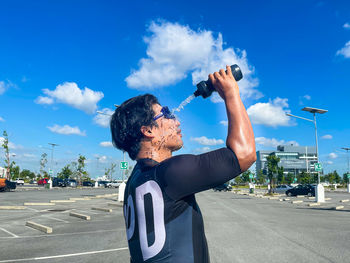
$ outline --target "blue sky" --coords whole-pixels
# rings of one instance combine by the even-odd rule
[[[313,116],[300,110],[306,106],[327,109],[327,113],[318,117],[320,158],[327,172],[335,169],[342,173],[346,171],[346,156],[339,148],[350,147],[349,101],[350,71],[350,3],[345,1],[224,1],[217,3],[210,1],[132,1],[100,1],[0,1],[0,131],[7,130],[11,144],[11,152],[16,154],[14,160],[21,166],[38,172],[40,155],[44,152],[51,153],[48,143],[57,143],[54,153],[54,171],[58,170],[82,154],[88,158],[88,170],[93,177],[103,174],[104,169],[122,158],[122,153],[110,146],[110,135],[107,116],[95,114],[98,109],[108,114],[114,110],[114,104],[119,104],[131,97],[148,92],[157,96],[162,104],[174,109],[195,90],[194,84],[225,65],[237,63],[243,70],[244,78],[239,84],[243,100],[252,121],[258,149],[274,149],[277,144],[292,143],[302,145],[315,145],[313,123],[288,117],[283,113],[287,112],[308,118]],[[181,122],[185,147],[177,153],[199,153],[224,146],[227,130],[224,104],[215,95],[208,99],[196,98],[178,114]]]

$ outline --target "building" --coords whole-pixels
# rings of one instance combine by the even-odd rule
[[[317,161],[316,147],[312,146],[305,146],[283,145],[279,145],[275,151],[267,151],[265,150],[257,151],[256,174],[258,174],[258,171],[262,170],[264,174],[267,174],[267,161],[266,157],[270,155],[275,155],[280,158],[280,162],[278,164],[279,167],[283,167],[285,174],[291,173],[296,175],[302,172],[307,172],[314,173],[315,171],[314,165]]]

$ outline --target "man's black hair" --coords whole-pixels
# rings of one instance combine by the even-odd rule
[[[156,97],[150,94],[146,94],[144,95],[140,95],[127,100],[117,108],[111,118],[110,125],[111,132],[113,145],[120,150],[128,152],[129,155],[132,160],[135,160],[140,150],[140,142],[143,137],[141,130],[141,126],[157,126],[156,122],[153,119],[155,114],[152,107],[155,104],[159,104],[159,103]]]

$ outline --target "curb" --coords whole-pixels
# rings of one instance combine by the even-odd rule
[[[39,203],[31,202],[33,203],[27,202],[29,203],[24,203],[24,206],[53,206],[56,204],[54,203]]]
[[[90,209],[94,210],[106,212],[112,212],[112,209],[106,208],[93,207]]]
[[[0,210],[19,210],[26,209],[26,207],[24,206],[0,206]]]
[[[87,215],[85,215],[73,212],[70,212],[69,215],[75,217],[86,220],[89,220],[87,221],[91,220],[91,217]]]
[[[31,221],[27,221],[25,225],[27,226],[43,232],[49,234],[53,232],[52,228],[50,227],[45,226]]]

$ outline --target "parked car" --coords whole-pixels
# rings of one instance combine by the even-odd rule
[[[16,189],[16,183],[14,182],[12,182],[4,178],[0,178],[0,192],[5,191],[10,191],[12,189]]]
[[[24,179],[20,178],[17,178],[15,182],[16,182],[17,185],[24,185]]]
[[[114,182],[108,182],[106,185],[106,187],[112,188],[112,187],[116,188],[119,187],[120,183],[116,181],[112,181]]]
[[[85,181],[81,184],[83,184],[83,186],[93,187],[95,185],[90,181]]]
[[[44,178],[40,179],[37,183],[39,185],[43,185],[48,183],[49,179],[50,178]]]
[[[37,181],[34,179],[29,182],[31,184],[37,184]]]
[[[232,190],[232,186],[228,184],[224,183],[226,184],[222,184],[217,186],[212,189],[215,191],[223,191],[227,192],[225,191],[230,191]]]
[[[59,178],[52,178],[52,186],[55,187],[66,187],[67,185],[65,181],[63,179]]]
[[[109,183],[109,181],[98,181],[98,186],[103,187],[107,187],[107,183]]]
[[[288,185],[277,185],[279,186],[275,186],[277,187],[272,189],[272,190],[274,193],[285,194],[286,194],[286,191],[293,188],[292,186]]]
[[[66,186],[73,187],[77,187],[77,185],[78,185],[76,180],[72,179],[65,179],[65,181],[64,181],[66,185]]]
[[[310,196],[315,196],[315,186],[310,184],[305,184],[307,185],[298,185],[295,187],[286,191],[286,195],[289,196],[305,195]]]

